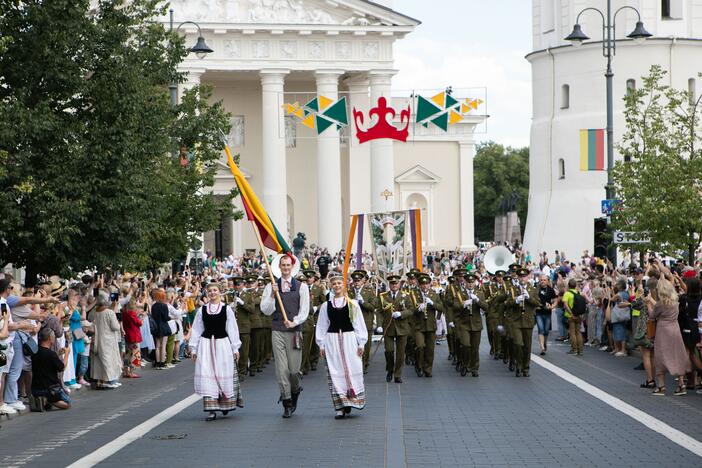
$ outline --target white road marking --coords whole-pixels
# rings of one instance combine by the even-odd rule
[[[103,461],[134,441],[138,439],[196,402],[200,400],[200,396],[193,394],[154,416],[118,437],[114,440],[68,466],[68,468],[85,468],[94,466]]]
[[[702,457],[702,442],[689,436],[645,412],[619,399],[592,385],[557,366],[533,354],[532,355],[532,362],[544,368],[596,398],[654,431],[660,434],[680,446],[688,450],[697,456]]]

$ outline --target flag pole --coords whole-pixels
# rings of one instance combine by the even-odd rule
[[[258,241],[262,256],[266,264],[268,273],[271,281],[271,286],[276,283],[276,281],[272,273],[272,269],[268,260],[260,234],[255,224],[254,220],[250,220],[252,227]],[[280,296],[279,291],[274,290],[275,297],[281,310],[284,321],[288,321],[287,315],[283,304],[282,299]]]

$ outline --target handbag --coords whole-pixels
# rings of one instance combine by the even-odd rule
[[[177,320],[172,319],[167,322],[170,329],[171,335],[174,335],[178,333],[179,329],[179,325]]]
[[[655,338],[657,322],[653,320],[649,320],[646,324],[646,336],[649,340],[653,340]]]
[[[22,350],[25,355],[32,356],[36,354],[38,350],[38,343],[31,338],[30,336],[23,332],[18,332],[20,336],[20,340],[22,344]]]
[[[84,339],[86,335],[82,328],[77,328],[72,330],[72,333],[74,340],[78,341]]]
[[[628,308],[624,308],[614,307],[611,312],[611,323],[619,323],[628,321],[630,318],[630,313]]]

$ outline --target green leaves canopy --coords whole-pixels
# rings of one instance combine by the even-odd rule
[[[208,192],[222,147],[219,135],[229,130],[229,120],[220,103],[207,104],[212,92],[206,85],[187,91],[178,106],[171,107],[168,84],[183,82],[184,78],[176,69],[187,53],[182,39],[153,20],[163,12],[157,0],[103,0],[91,11],[89,0],[22,1],[0,0],[0,43],[6,46],[0,57],[0,185],[4,189],[0,194],[0,265],[9,262],[28,267],[30,272],[58,273],[92,267],[143,268],[185,255],[195,233],[214,228],[221,214],[231,212],[230,198],[216,200]],[[183,168],[177,157],[181,150],[190,154],[191,161]]]
[[[621,211],[615,212],[612,219],[615,230],[648,233],[652,244],[639,246],[674,255],[681,250],[688,250],[691,257],[699,241],[699,234],[702,227],[702,164],[699,127],[700,121],[700,98],[692,102],[687,91],[674,89],[662,83],[666,73],[660,66],[653,66],[648,76],[643,78],[643,86],[630,92],[626,98],[625,118],[626,130],[618,149],[625,159],[615,164],[613,175],[617,197],[623,201]]]
[[[529,181],[529,148],[517,148],[505,147],[494,142],[486,142],[478,145],[474,162],[474,186],[475,236],[477,241],[492,241],[494,237],[494,217],[501,214],[500,206],[503,199],[510,196],[513,192],[518,195],[517,210],[522,226],[522,232],[526,221],[528,201]]]

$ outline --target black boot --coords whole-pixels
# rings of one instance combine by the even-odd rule
[[[291,417],[293,413],[292,408],[292,400],[290,399],[285,399],[287,400],[282,400],[282,403],[284,408],[284,412],[282,416],[284,418],[289,418]]]
[[[291,414],[295,412],[297,407],[298,400],[300,393],[303,389],[304,388],[300,387],[299,388],[296,392],[292,392],[291,395],[291,405],[292,403],[291,410]]]
[[[386,374],[386,382],[391,382],[393,378],[393,373],[392,371],[388,371]]]

